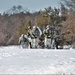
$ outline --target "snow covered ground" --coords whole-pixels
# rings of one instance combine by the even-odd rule
[[[75,74],[75,50],[73,49],[55,50],[57,49],[54,50],[50,49],[23,49],[18,46],[11,46],[7,47],[0,47],[0,74]]]

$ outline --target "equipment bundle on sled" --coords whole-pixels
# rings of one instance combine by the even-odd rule
[[[53,49],[57,48],[58,50],[59,46],[63,45],[62,44],[62,35],[61,35],[57,32],[58,30],[53,26],[47,25],[45,29],[43,31],[37,26],[33,26],[32,29],[29,25],[28,30],[28,34],[26,35],[22,34],[20,38],[19,39],[19,44],[24,48],[34,48],[32,49],[40,48],[44,48]],[[62,46],[61,48],[63,48]]]

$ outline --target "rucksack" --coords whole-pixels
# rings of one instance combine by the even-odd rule
[[[25,43],[26,42],[28,41],[27,38],[24,37],[23,39]]]

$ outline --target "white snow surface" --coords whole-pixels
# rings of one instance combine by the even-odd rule
[[[57,49],[52,50],[54,49],[22,49],[21,47],[17,46],[9,46],[5,47],[0,47],[0,74],[75,74],[75,50],[73,49],[61,49],[55,50]]]

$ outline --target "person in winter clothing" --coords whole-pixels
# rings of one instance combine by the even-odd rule
[[[29,44],[29,41],[27,35],[22,34],[20,38],[19,39],[19,44],[24,48],[28,48]]]
[[[33,34],[34,38],[37,38],[41,36],[42,34],[42,33],[41,29],[37,26],[33,26],[32,32],[32,36]]]
[[[35,47],[34,48],[38,46],[39,38],[42,34],[42,33],[41,29],[37,26],[33,26],[33,28],[29,28],[28,33],[28,35],[31,39],[31,45]]]
[[[43,30],[43,33],[45,37],[45,41],[44,42],[46,48],[50,48],[51,46],[51,32],[49,24],[48,26],[47,24],[46,29]]]
[[[50,27],[51,26],[47,25],[46,29],[44,29],[43,33],[45,37],[50,38],[51,38],[51,32]]]

